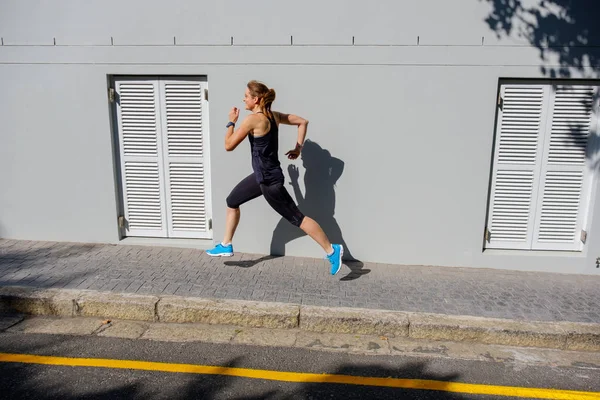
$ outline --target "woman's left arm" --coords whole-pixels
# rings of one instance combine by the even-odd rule
[[[294,125],[298,127],[298,135],[296,145],[294,149],[287,152],[286,154],[288,158],[294,160],[298,158],[302,149],[306,136],[307,130],[308,120],[293,114],[287,114],[279,112],[274,112],[278,119],[280,124],[290,125]]]

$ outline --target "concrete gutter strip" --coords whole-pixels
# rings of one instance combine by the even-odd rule
[[[297,304],[191,298],[176,296],[158,296],[61,289],[43,289],[9,286],[0,288],[0,312],[67,317],[81,316],[176,323],[196,323],[279,329],[297,328],[314,332],[375,335],[444,341],[473,342],[524,347],[535,347],[582,351],[600,351],[600,324],[564,322],[520,321],[503,319],[366,309],[306,306]]]

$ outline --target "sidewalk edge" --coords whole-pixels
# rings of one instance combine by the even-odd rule
[[[47,289],[13,286],[0,287],[0,312],[66,317],[80,316],[178,323],[202,323],[278,329],[299,329],[313,332],[374,335],[420,339],[483,343],[523,347],[534,347],[567,350],[600,352],[600,324],[573,322],[528,321],[458,315],[452,315],[339,307],[323,307],[284,303],[197,298],[167,295],[162,296],[64,289]]]

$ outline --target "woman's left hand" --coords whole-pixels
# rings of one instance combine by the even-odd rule
[[[239,109],[236,107],[234,107],[230,110],[229,115],[229,121],[235,123],[236,123],[239,117]]]
[[[288,156],[288,159],[295,160],[299,157],[301,150],[297,148],[294,149],[289,151],[285,154]]]

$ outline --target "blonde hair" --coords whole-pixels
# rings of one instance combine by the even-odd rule
[[[271,110],[271,106],[274,101],[276,97],[275,90],[258,81],[252,79],[247,85],[251,95],[259,98],[259,105],[264,111],[268,118],[274,118],[273,114]]]

